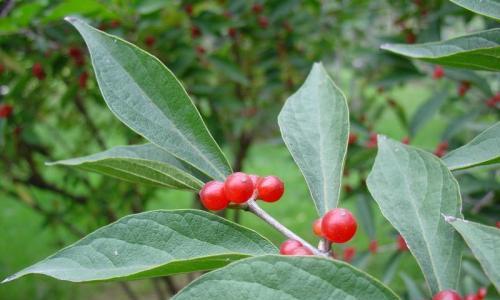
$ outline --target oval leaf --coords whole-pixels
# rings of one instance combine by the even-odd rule
[[[433,63],[463,68],[493,71],[500,71],[500,28],[496,28],[467,35],[444,41],[420,44],[383,44],[381,48],[398,54],[427,61]]]
[[[443,214],[455,216],[461,216],[461,201],[458,184],[448,169],[441,162],[438,158],[429,153],[388,139],[380,135],[378,141],[378,153],[372,170],[367,179],[367,184],[370,192],[380,207],[383,214],[403,236],[421,268],[433,295],[443,289],[456,288],[458,281],[462,251],[462,242],[459,236],[450,225],[445,222],[441,216]]]
[[[367,274],[345,263],[329,259],[314,257],[263,256],[255,258],[245,259],[219,270],[211,272],[202,276],[183,289],[174,299],[178,300],[189,299],[251,299],[268,300],[327,299],[335,299],[380,300],[399,299],[391,290]]]
[[[278,250],[268,240],[251,230],[221,218],[213,214],[199,210],[180,210],[172,211],[158,210],[127,216],[92,233],[74,244],[39,262],[7,278],[2,282],[8,282],[28,274],[43,274],[62,280],[77,282],[141,279],[200,270],[208,270],[221,267],[233,261],[253,255],[275,254]]]
[[[486,274],[500,293],[500,229],[464,220],[451,217],[444,218],[460,233],[475,256],[479,261]]]
[[[105,101],[111,110],[122,122],[147,139],[173,155],[197,168],[208,176],[222,181],[231,171],[229,164],[204,123],[199,113],[183,87],[176,77],[156,58],[135,46],[117,37],[107,34],[92,27],[78,19],[71,17],[66,19],[80,32],[89,49],[92,62],[100,89]]]
[[[450,170],[455,170],[464,169],[481,165],[486,165],[500,163],[500,122],[499,122],[484,131],[467,144],[451,152],[443,158],[443,160]]]
[[[449,0],[458,5],[463,7],[468,10],[500,21],[500,2],[497,0]]]
[[[138,183],[144,183],[162,187],[177,189],[185,189],[197,191],[203,186],[203,181],[208,180],[194,168],[153,144],[143,144],[145,145],[127,146],[118,146],[105,151],[84,157],[63,160],[46,164],[49,165],[59,165],[74,166],[84,170],[96,172],[131,182]]]
[[[338,202],[344,162],[347,149],[347,143],[349,128],[349,116],[346,99],[342,92],[336,86],[327,73],[321,63],[315,63],[305,82],[297,92],[289,97],[279,115],[278,121],[282,136],[289,150],[304,176],[317,209],[320,215],[337,206]]]

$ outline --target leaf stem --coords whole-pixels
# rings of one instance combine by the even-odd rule
[[[288,238],[299,241],[304,247],[311,251],[314,255],[321,256],[327,256],[327,255],[313,246],[296,234],[290,230],[266,212],[258,205],[253,197],[247,201],[247,206],[248,210],[266,222]]]

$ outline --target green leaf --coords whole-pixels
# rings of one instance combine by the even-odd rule
[[[182,160],[190,164],[214,179],[223,180],[231,171],[229,164],[208,130],[194,104],[177,78],[156,58],[135,46],[117,37],[109,35],[90,26],[78,19],[72,17],[66,19],[79,31],[88,46],[99,86],[104,99],[111,110],[119,119],[133,130],[163,149]]]
[[[376,227],[373,214],[372,202],[371,197],[364,193],[362,193],[357,197],[356,202],[356,210],[358,217],[358,221],[365,232],[371,240],[376,240]]]
[[[268,240],[251,230],[207,212],[199,210],[178,210],[172,211],[158,210],[127,216],[94,232],[70,246],[39,262],[7,278],[2,282],[8,282],[28,274],[44,274],[58,279],[76,282],[124,280],[147,278],[201,270],[209,270],[222,267],[233,261],[253,255],[275,254],[278,250]]]
[[[372,170],[367,179],[367,184],[370,192],[380,207],[383,214],[405,239],[411,252],[415,257],[422,271],[433,294],[443,289],[456,288],[458,281],[462,251],[462,242],[458,234],[443,219],[441,215],[461,216],[461,201],[458,184],[450,172],[437,157],[425,151],[390,140],[383,136],[378,137],[378,153]]]
[[[405,273],[401,273],[401,278],[402,278],[408,292],[409,300],[419,300],[426,299],[426,298],[420,290],[417,283],[410,277],[406,274]]]
[[[467,35],[443,41],[420,44],[385,44],[381,46],[382,49],[413,58],[419,59],[433,63],[463,68],[493,71],[500,71],[500,28],[496,28]]]
[[[349,116],[346,99],[342,92],[332,81],[321,63],[315,63],[305,82],[297,92],[288,98],[278,117],[278,121],[283,139],[287,147],[304,176],[320,216],[338,205],[341,181],[347,146],[349,127]]]
[[[145,145],[127,146],[118,146],[103,152],[84,157],[70,159],[49,163],[47,165],[59,165],[74,166],[84,170],[96,172],[131,182],[138,183],[144,183],[162,187],[178,189],[184,189],[198,191],[206,180],[197,170],[158,147],[152,144],[143,144]]]
[[[430,96],[428,100],[420,106],[413,116],[410,125],[410,132],[411,136],[415,136],[420,128],[423,126],[436,114],[447,99],[448,93],[448,89],[443,89]]]
[[[500,122],[499,122],[484,131],[467,144],[451,152],[443,158],[443,160],[450,170],[456,170],[469,168],[481,165],[488,165],[498,163],[500,162]]]
[[[223,58],[214,56],[209,58],[209,61],[214,65],[215,69],[223,74],[235,82],[239,83],[243,85],[248,85],[249,81],[245,75],[240,69],[241,68],[228,60]]]
[[[263,256],[242,260],[232,264],[222,269],[211,272],[202,276],[187,286],[172,299],[178,300],[189,299],[229,299],[268,300],[326,299],[338,299],[377,300],[400,299],[391,290],[367,274],[345,263],[335,260],[317,257],[281,256]]]
[[[466,9],[479,14],[495,19],[500,21],[500,2],[497,0],[449,0],[452,2]]]
[[[475,256],[479,261],[483,269],[498,291],[500,292],[500,229],[465,220],[452,217],[445,217],[446,220],[459,232]]]
[[[383,284],[390,284],[393,280],[398,270],[401,263],[402,257],[402,253],[398,251],[393,253],[384,266],[384,274],[382,280]]]

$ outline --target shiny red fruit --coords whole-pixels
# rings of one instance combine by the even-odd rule
[[[280,199],[284,192],[284,184],[278,177],[274,176],[267,176],[260,179],[257,184],[258,197],[262,200],[268,202],[274,202]]]
[[[313,226],[313,231],[316,236],[321,237],[323,236],[322,231],[322,220],[321,218],[314,221]]]
[[[290,254],[290,255],[299,256],[304,256],[313,255],[313,253],[308,249],[304,247],[300,247],[293,249]]]
[[[356,232],[357,228],[357,223],[355,218],[349,210],[341,208],[337,208],[331,210],[325,214],[322,220],[322,232],[325,238],[335,243],[344,243],[348,241],[353,237]]]
[[[434,79],[438,79],[442,78],[445,74],[444,69],[440,66],[436,66],[433,71],[433,77]]]
[[[378,250],[378,244],[377,240],[371,240],[369,246],[369,250],[372,254],[376,254]]]
[[[7,118],[11,116],[13,110],[13,106],[8,104],[1,104],[0,107],[0,119],[3,118]]]
[[[479,299],[480,300],[484,299],[486,297],[487,293],[487,289],[484,287],[480,287],[477,292],[477,294],[476,294]]]
[[[287,240],[280,245],[280,254],[285,255],[291,255],[292,251],[296,249],[302,247],[302,244],[298,241],[290,239],[288,240]]]
[[[203,206],[209,210],[222,210],[228,206],[229,202],[225,194],[224,189],[225,183],[218,181],[210,181],[203,186],[199,193],[200,199]]]
[[[254,186],[251,179],[247,174],[241,172],[237,172],[228,176],[224,184],[224,188],[226,197],[232,202],[237,203],[244,203],[253,195],[254,191]]]
[[[343,253],[343,260],[349,263],[351,262],[354,257],[356,253],[356,251],[354,247],[345,247]]]
[[[443,290],[436,294],[432,299],[433,300],[462,300],[461,296],[455,291],[453,290]]]
[[[397,238],[397,247],[399,251],[408,251],[409,249],[405,240],[401,235],[398,235]]]

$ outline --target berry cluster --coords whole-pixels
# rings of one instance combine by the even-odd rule
[[[487,293],[487,292],[486,288],[482,287],[478,289],[476,293],[473,293],[468,295],[463,298],[455,291],[450,289],[441,291],[435,295],[432,299],[433,300],[482,300],[486,297]]]
[[[274,202],[280,199],[284,192],[284,184],[277,176],[272,176],[260,177],[256,175],[249,175],[241,172],[237,172],[228,176],[224,182],[218,181],[211,181],[205,184],[199,193],[200,199],[203,206],[209,210],[221,210],[226,208],[230,203],[239,204],[243,204],[251,198],[259,199],[268,202]]]

